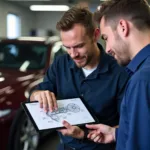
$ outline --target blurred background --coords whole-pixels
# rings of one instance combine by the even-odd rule
[[[61,17],[63,12],[67,10],[71,7],[76,4],[88,7],[93,12],[101,2],[100,0],[0,0],[0,35],[1,37],[5,36],[9,37],[24,36],[34,35],[39,36],[45,36],[53,34],[57,34],[56,28],[55,27],[57,22],[60,18]],[[58,5],[62,7],[63,8],[55,8],[54,6],[50,9],[50,5]],[[45,5],[48,7],[44,9],[45,8],[41,5]],[[13,33],[9,31],[14,30]],[[34,5],[38,5],[38,7],[36,6]]]
[[[48,66],[52,63],[54,58],[66,52],[62,45],[60,39],[59,34],[56,29],[56,25],[57,21],[61,18],[62,14],[74,5],[78,5],[88,7],[90,11],[94,12],[103,0],[0,0],[0,150],[55,150],[59,141],[59,139],[55,131],[48,131],[40,133],[37,133],[30,121],[27,117],[24,112],[20,107],[21,102],[25,101],[29,98],[29,94],[35,87],[39,83],[43,80],[43,76]],[[99,41],[105,46],[102,40]],[[148,1],[150,5],[150,0],[148,0]]]

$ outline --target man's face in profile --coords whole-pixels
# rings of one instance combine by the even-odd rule
[[[100,23],[100,27],[101,35],[102,39],[105,41],[106,45],[106,53],[110,54],[111,55],[117,60],[118,64],[122,65],[123,66],[127,65],[128,64],[130,60],[129,61],[129,56],[127,55],[128,45],[126,43],[119,34],[118,29],[119,28],[114,29],[111,27],[111,23],[106,23],[105,19],[103,16]]]

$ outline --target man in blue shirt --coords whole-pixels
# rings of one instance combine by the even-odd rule
[[[30,99],[31,101],[38,100],[41,106],[47,111],[47,107],[51,111],[57,109],[57,104],[56,97],[59,99],[63,99],[74,98],[82,96],[89,106],[91,110],[95,113],[100,122],[112,126],[116,126],[119,122],[119,117],[120,105],[125,86],[128,78],[128,76],[124,69],[120,67],[114,59],[114,58],[106,54],[100,44],[97,44],[97,40],[99,39],[99,30],[96,26],[93,20],[93,16],[91,12],[84,8],[73,7],[65,13],[57,24],[57,29],[59,30],[63,45],[67,50],[67,54],[57,57],[51,66],[48,70],[45,76],[43,83],[39,84],[36,91],[31,94]],[[115,143],[105,144],[98,144],[86,139],[84,139],[85,135],[84,128],[80,128],[76,126],[71,126],[68,122],[64,121],[63,123],[66,129],[59,130],[59,134],[62,143],[58,149],[73,150],[110,150],[115,149]]]
[[[87,137],[93,140],[98,143],[109,143],[117,140],[117,150],[150,150],[150,9],[147,2],[143,0],[113,0],[108,2],[104,2],[101,6],[100,10],[95,13],[95,17],[100,24],[101,33],[102,37],[106,42],[106,49],[107,53],[112,54],[119,64],[123,65],[127,65],[127,71],[131,77],[127,84],[124,96],[121,107],[121,113],[119,125],[119,128],[117,129],[107,126],[101,124],[97,125],[87,125],[87,128],[94,129]]]

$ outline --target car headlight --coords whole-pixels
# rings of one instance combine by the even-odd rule
[[[0,110],[0,118],[5,116],[9,114],[10,114],[11,110],[12,109],[7,109],[3,110]]]

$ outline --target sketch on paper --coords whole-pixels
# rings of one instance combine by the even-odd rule
[[[80,111],[80,107],[76,104],[72,103],[70,103],[65,107],[59,107],[58,110],[51,112],[48,111],[46,114],[50,117],[51,117],[52,120],[59,122],[60,121],[60,117],[63,117],[61,118],[66,119],[66,115],[65,114],[69,112],[78,113]],[[63,114],[63,116],[59,116],[59,114]]]
[[[26,105],[35,123],[39,129],[39,130],[48,129],[52,128],[63,127],[62,121],[64,120],[68,121],[71,125],[83,124],[93,122],[95,122],[94,118],[92,116],[89,112],[88,110],[83,103],[80,98],[75,98],[71,99],[57,100],[58,108],[58,110],[52,112],[48,111],[47,113],[41,108],[39,107],[39,103],[27,103]]]

